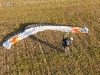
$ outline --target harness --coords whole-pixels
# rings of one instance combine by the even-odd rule
[[[62,46],[67,47],[71,45],[71,42],[69,38],[66,38],[62,40]]]
[[[71,45],[71,41],[69,37],[69,33],[66,33],[63,37],[62,41],[61,42],[61,46],[65,47],[63,48],[70,46]]]

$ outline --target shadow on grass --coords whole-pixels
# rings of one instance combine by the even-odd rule
[[[2,40],[0,43],[0,46],[2,46],[3,42]]]
[[[2,46],[3,42],[10,38],[10,37],[15,35],[21,32],[23,32],[26,26],[34,24],[41,24],[39,23],[27,23],[23,24],[20,24],[19,29],[14,29],[14,32],[8,33],[5,37],[4,35],[4,39],[0,42],[0,46]],[[36,37],[31,35],[32,36],[29,36],[31,39],[36,40],[36,41],[42,43],[40,44],[45,44],[45,45],[57,50],[63,52],[63,50],[62,49],[55,46],[49,43],[47,43],[47,42],[40,39]],[[43,24],[52,24],[50,23],[40,23]]]
[[[29,37],[33,40],[34,40],[41,43],[42,44],[43,44],[50,47],[51,48],[56,49],[58,51],[65,52],[60,48],[58,48],[58,47],[51,44],[38,38],[36,36],[30,35]]]

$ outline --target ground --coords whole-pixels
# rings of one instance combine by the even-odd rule
[[[2,0],[4,1],[0,1],[0,50],[0,75],[99,75],[100,73],[100,0],[50,0],[33,0],[35,1],[29,0]],[[68,59],[63,51],[63,48],[60,47],[59,44],[61,42],[63,34],[65,34],[63,32],[47,30],[28,37],[13,45],[11,49],[8,50],[2,47],[2,44],[5,38],[6,38],[21,30],[28,25],[32,24],[36,24],[37,23],[42,23],[63,24],[71,24],[69,25],[88,27],[89,29],[89,33],[87,34],[71,34],[71,35],[74,39],[71,49],[71,55]]]

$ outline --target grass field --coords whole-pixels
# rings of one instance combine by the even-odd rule
[[[0,6],[0,75],[100,75],[100,0],[33,0],[35,1],[29,0],[2,0]],[[67,58],[63,50],[59,45],[60,41],[62,40],[63,32],[47,30],[28,37],[13,45],[11,49],[9,50],[6,49],[2,47],[2,43],[4,39],[15,32],[17,32],[21,30],[25,27],[30,24],[34,24],[37,23],[44,23],[63,24],[71,24],[77,26],[85,26],[89,28],[89,33],[87,34],[72,34],[72,35],[74,39],[72,46],[71,57]],[[4,3],[9,3],[9,5],[3,4]]]

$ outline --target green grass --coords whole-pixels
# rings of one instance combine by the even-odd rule
[[[14,3],[17,5],[15,6],[7,6],[0,4],[2,5],[0,9],[0,45],[2,45],[2,40],[3,42],[4,38],[8,37],[8,34],[12,34],[19,31],[29,24],[36,23],[45,23],[64,24],[72,24],[76,26],[85,26],[89,28],[89,33],[87,34],[72,34],[72,35],[74,39],[72,46],[72,48],[71,57],[67,59],[65,54],[59,45],[60,42],[64,33],[57,31],[53,31],[49,30],[41,32],[24,39],[17,43],[13,45],[11,49],[7,50],[1,46],[0,47],[0,75],[99,75],[100,73],[100,26],[100,8],[99,10],[100,5],[100,1],[98,0],[56,0],[58,1],[50,0],[33,0],[35,1],[29,0],[16,0],[18,1],[9,0],[10,4]],[[8,2],[8,0],[0,1],[1,3],[4,1],[4,2]]]

